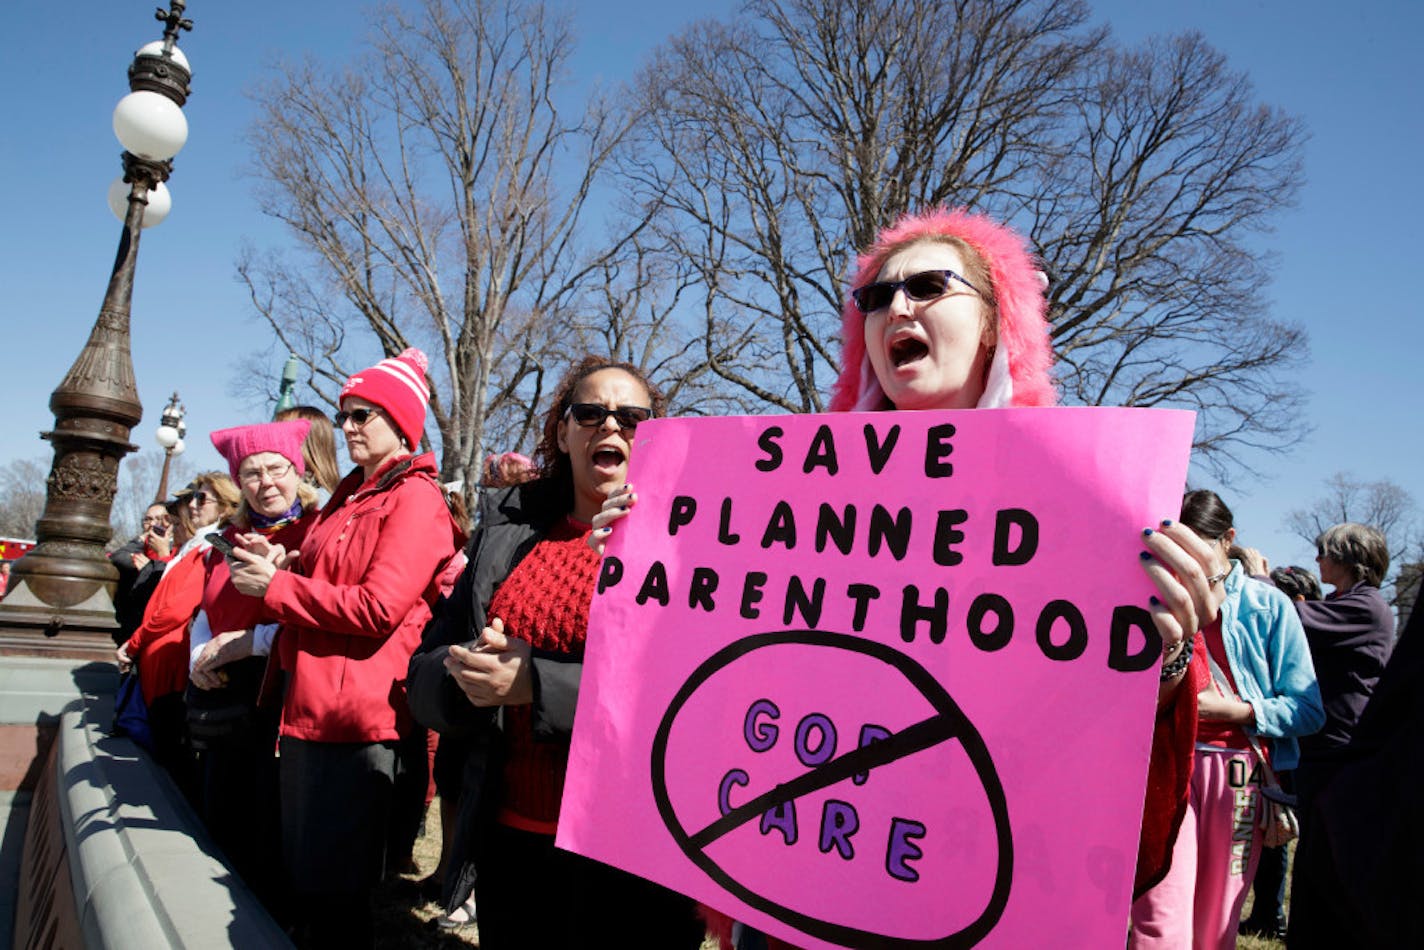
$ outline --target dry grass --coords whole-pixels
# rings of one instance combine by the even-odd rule
[[[415,857],[420,873],[406,874],[389,880],[376,894],[376,946],[393,950],[452,950],[479,946],[477,927],[472,926],[454,933],[441,930],[434,924],[442,909],[435,903],[421,901],[415,894],[415,883],[434,870],[441,846],[438,799],[428,810],[425,836],[416,842]],[[1284,942],[1274,939],[1242,935],[1237,942],[1238,950],[1285,950]],[[715,940],[709,936],[701,950],[716,950]],[[1249,896],[1242,917],[1252,909]],[[1285,901],[1289,908],[1289,892]]]
[[[424,950],[430,948],[449,950],[479,946],[477,928],[471,926],[454,933],[439,929],[434,922],[443,910],[436,902],[424,902],[416,892],[416,883],[432,872],[438,861],[441,836],[438,798],[427,810],[426,832],[416,843],[414,855],[420,872],[393,877],[376,892],[376,925],[375,942],[378,947],[394,950]]]
[[[1243,934],[1238,939],[1237,950],[1284,950],[1286,944],[1280,940]],[[1288,914],[1290,903],[1290,890],[1289,886],[1290,876],[1293,870],[1293,865],[1296,843],[1292,841],[1288,846],[1289,861],[1287,865],[1286,874],[1287,885],[1285,897],[1285,909]],[[1241,915],[1243,920],[1250,914],[1253,902],[1253,896],[1249,894]]]

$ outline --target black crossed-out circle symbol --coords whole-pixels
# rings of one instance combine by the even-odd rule
[[[753,635],[728,645],[701,663],[674,696],[657,729],[651,751],[651,778],[656,804],[663,821],[682,852],[717,883],[745,903],[819,939],[854,947],[960,949],[976,945],[997,923],[1007,904],[1013,873],[1013,844],[1004,790],[983,739],[945,689],[924,668],[904,654],[878,642],[828,631],[792,630]],[[984,908],[973,921],[953,933],[924,939],[892,936],[816,918],[751,891],[708,857],[707,848],[715,841],[775,806],[950,740],[960,742],[983,786],[994,821],[998,851],[993,890]],[[798,645],[841,650],[868,656],[892,666],[906,678],[932,706],[934,714],[887,737],[841,755],[738,806],[706,826],[691,833],[683,827],[671,803],[666,780],[666,754],[672,726],[685,704],[709,678],[735,661],[758,650],[781,645]]]

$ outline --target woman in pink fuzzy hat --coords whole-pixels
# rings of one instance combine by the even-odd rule
[[[831,411],[948,409],[1053,406],[1056,402],[1049,331],[1045,318],[1047,280],[1030,253],[1025,239],[1007,226],[974,212],[938,208],[906,215],[879,233],[873,245],[860,255],[843,312],[843,367],[832,392]],[[1153,559],[1143,561],[1160,592],[1153,615],[1168,651],[1164,654],[1161,703],[1153,744],[1135,892],[1143,891],[1165,872],[1172,843],[1185,809],[1197,710],[1195,685],[1206,681],[1204,661],[1192,655],[1192,634],[1215,617],[1222,598],[1220,589],[1203,581],[1215,572],[1212,552],[1184,526],[1165,523],[1163,529],[1145,532]]]
[[[905,215],[884,230],[858,258],[843,311],[843,364],[829,403],[832,411],[930,410],[1053,406],[1056,402],[1045,294],[1047,282],[1021,235],[986,216],[964,210],[937,208]],[[1144,533],[1144,565],[1160,592],[1151,612],[1167,648],[1163,661],[1161,703],[1155,730],[1135,891],[1140,892],[1162,876],[1185,808],[1197,711],[1195,684],[1205,683],[1204,663],[1191,652],[1191,634],[1215,616],[1221,601],[1221,589],[1206,583],[1214,561],[1210,549],[1183,526],[1167,522]],[[594,545],[600,545],[615,521],[627,514],[635,499],[618,489],[595,519]],[[711,926],[729,943],[729,922],[709,913]]]
[[[850,294],[843,307],[843,367],[833,390],[830,411],[895,409],[1032,407],[1054,405],[1057,397],[1050,375],[1052,355],[1045,315],[1045,276],[1032,260],[1022,236],[984,216],[959,210],[936,209],[922,214],[905,216],[879,234],[875,243],[859,256]]]

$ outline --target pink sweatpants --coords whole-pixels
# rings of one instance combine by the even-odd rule
[[[1261,850],[1261,832],[1257,825],[1259,793],[1255,754],[1249,751],[1200,748],[1196,751],[1188,807],[1172,852],[1172,863],[1165,879],[1132,904],[1130,950],[1228,950],[1235,947],[1241,911]]]

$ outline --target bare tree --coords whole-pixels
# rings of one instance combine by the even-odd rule
[[[818,410],[838,362],[838,315],[851,254],[900,212],[943,203],[978,208],[1011,220],[1031,236],[1053,279],[1051,314],[1065,397],[1079,403],[1189,406],[1200,410],[1199,447],[1219,460],[1244,444],[1277,448],[1300,433],[1297,393],[1284,373],[1305,350],[1300,331],[1265,317],[1262,295],[1269,263],[1244,244],[1297,189],[1302,131],[1298,121],[1254,103],[1249,85],[1197,36],[1152,41],[1136,51],[1117,48],[1079,0],[752,0],[729,22],[701,22],[665,44],[641,76],[645,118],[620,165],[631,194],[661,207],[656,231],[696,271],[682,301],[701,321],[705,363],[749,407]]]
[[[417,344],[431,353],[432,405],[446,477],[477,481],[482,447],[510,448],[525,441],[532,429],[539,396],[577,343],[588,339],[581,310],[644,224],[638,213],[616,219],[605,236],[586,240],[582,223],[596,188],[633,115],[596,96],[572,109],[564,75],[574,42],[568,23],[536,5],[504,0],[426,0],[377,12],[369,57],[330,74],[310,64],[288,65],[257,95],[263,111],[251,131],[263,210],[286,224],[301,253],[249,251],[237,265],[257,310],[287,349],[306,360],[308,386],[331,404],[344,377],[376,356]]]
[[[43,512],[46,500],[46,484],[50,460],[43,458],[13,460],[0,468],[0,536],[26,539],[35,538],[36,523]]]
[[[1384,533],[1389,542],[1392,557],[1403,552],[1410,543],[1416,540],[1417,528],[1415,521],[1416,503],[1408,491],[1388,479],[1370,482],[1364,481],[1349,473],[1339,472],[1325,480],[1325,494],[1315,500],[1309,507],[1292,511],[1288,517],[1288,523],[1293,533],[1312,545],[1323,531],[1336,524],[1353,522],[1370,525]]]

